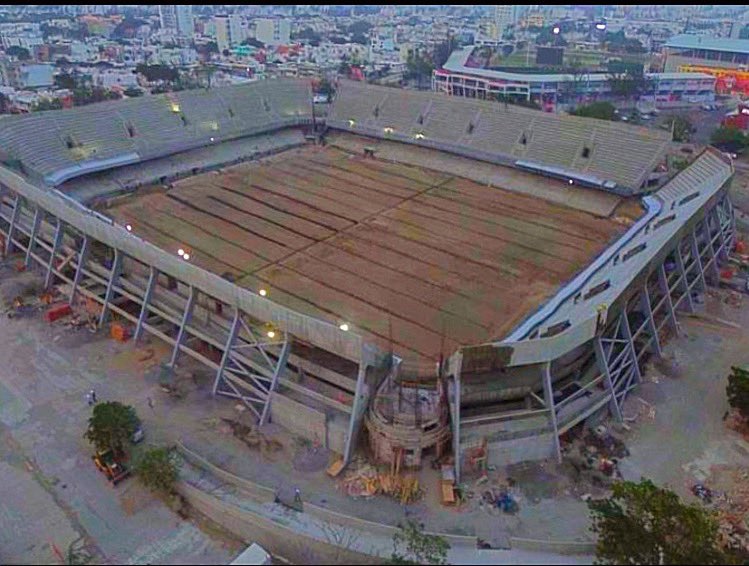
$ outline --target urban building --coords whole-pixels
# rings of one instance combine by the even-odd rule
[[[289,20],[285,19],[277,19],[263,18],[255,20],[255,36],[257,40],[267,45],[273,46],[278,45],[290,43],[290,38],[291,26]]]
[[[231,14],[229,15],[218,15],[214,16],[213,21],[215,28],[215,38],[220,52],[231,47],[238,45],[248,37],[247,29],[243,24],[241,16],[237,14]]]
[[[192,10],[192,5],[159,5],[159,17],[162,30],[173,34],[180,37],[191,38],[194,33],[194,24]]]
[[[711,74],[716,80],[716,91],[720,93],[742,92],[749,93],[749,40],[744,39],[716,38],[695,35],[683,34],[669,39],[664,45],[664,71],[697,72]]]
[[[492,70],[467,66],[466,63],[474,48],[470,46],[453,52],[443,68],[433,71],[433,90],[450,94],[485,99],[502,96],[520,98],[535,102],[548,111],[555,111],[558,107],[614,99],[608,73],[588,73],[577,75],[562,73],[529,73]],[[652,80],[652,89],[640,97],[641,101],[663,107],[707,103],[714,102],[716,79],[711,74],[691,72],[647,73]]]

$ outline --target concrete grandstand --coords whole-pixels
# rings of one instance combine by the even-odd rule
[[[396,445],[404,423],[439,443],[450,435],[423,430],[421,421],[400,417],[381,403],[398,387],[434,392],[429,402],[447,405],[447,412],[431,407],[434,422],[451,433],[458,475],[472,446],[488,442],[490,463],[560,455],[558,435],[597,411],[609,410],[617,417],[622,400],[637,383],[641,364],[677,326],[676,311],[693,308],[693,294],[703,291],[732,247],[735,223],[726,190],[734,170],[729,159],[709,148],[652,195],[641,197],[656,166],[662,163],[671,139],[663,133],[595,120],[560,116],[488,102],[343,83],[324,122],[315,116],[310,88],[304,81],[267,81],[233,87],[144,98],[6,119],[0,129],[0,231],[6,252],[14,251],[44,269],[47,284],[60,284],[72,303],[83,299],[100,305],[100,326],[113,315],[132,324],[136,339],[147,333],[172,345],[171,366],[185,353],[216,371],[213,393],[242,401],[261,424],[270,420],[342,454],[347,463],[359,444],[366,415],[379,436]],[[410,433],[412,462],[430,448]],[[484,181],[487,168],[493,176],[512,172],[492,187]],[[409,155],[427,156],[428,167],[409,164]],[[467,169],[453,167],[454,159],[468,160]],[[350,149],[364,137],[364,152]]]

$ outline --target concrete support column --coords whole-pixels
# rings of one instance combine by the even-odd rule
[[[13,211],[11,216],[7,239],[5,243],[5,254],[8,255],[12,250],[14,245],[12,242],[14,235],[15,230],[20,214],[21,199],[20,195],[16,194]]]
[[[285,336],[285,341],[280,352],[277,364],[270,382],[268,392],[268,396],[259,421],[259,426],[262,426],[268,419],[273,394],[277,387],[277,383],[281,372],[285,369],[290,351],[291,347],[291,338],[287,333]]]
[[[695,312],[694,304],[692,299],[687,276],[679,242],[676,247],[675,253],[677,268],[679,270],[681,286],[685,294],[687,307],[690,312]]]
[[[30,234],[28,246],[26,251],[25,264],[26,268],[29,268],[31,264],[31,253],[34,248],[37,234],[39,227],[41,216],[41,210],[37,205],[35,208],[33,220]]]
[[[461,389],[462,385],[461,378],[461,372],[463,355],[460,351],[456,358],[456,362],[453,373],[454,394],[453,405],[454,403],[453,414],[453,446],[455,465],[455,470],[456,484],[460,481],[461,471],[461,445],[460,441],[461,427]]]
[[[366,377],[367,365],[364,361],[364,357],[362,357],[359,367],[355,389],[354,398],[345,445],[344,450],[344,465],[348,464],[352,458],[355,447],[355,442],[354,435],[358,433],[358,427],[356,426],[358,418],[358,413],[361,409],[362,397],[364,389],[364,382]]]
[[[649,328],[653,337],[652,346],[655,352],[659,357],[662,356],[657,327],[654,319],[647,281],[641,293],[641,302],[646,314]]]
[[[627,315],[627,304],[625,303],[622,315],[622,331],[627,342],[631,353],[631,359],[632,361],[634,374],[637,382],[641,382],[641,375],[637,357],[637,353],[633,339],[632,334]]]
[[[122,261],[122,255],[116,247],[114,250],[114,259],[107,287],[101,314],[99,321],[99,327],[103,326],[106,321],[109,310],[109,303],[111,302],[114,291],[114,287],[117,283],[120,274]]]
[[[87,259],[89,247],[89,240],[87,235],[84,235],[81,247],[78,253],[78,261],[71,290],[69,304],[72,305],[74,301],[76,291],[80,283],[83,267]]]
[[[676,336],[679,336],[679,329],[675,311],[671,295],[665,270],[665,266],[662,262],[658,270],[658,281],[660,289],[665,295],[665,302],[668,312],[668,316],[673,329]]]
[[[193,286],[190,286],[188,298],[186,303],[177,337],[175,343],[169,365],[170,367],[174,367],[180,351],[180,347],[184,339],[187,326],[190,322],[194,308],[197,292]]]
[[[694,257],[694,264],[696,265],[698,272],[698,279],[703,292],[707,291],[707,286],[704,274],[704,268],[698,244],[696,232],[696,226],[690,233],[690,242],[692,253]]]
[[[600,335],[594,338],[594,348],[596,357],[596,361],[599,369],[602,373],[607,387],[611,395],[611,399],[609,405],[610,411],[619,422],[623,421],[615,390],[608,363],[608,358],[604,348],[601,337]]]
[[[141,309],[135,331],[134,338],[136,342],[139,340],[143,331],[143,325],[148,315],[148,312],[151,299],[158,277],[158,271],[152,266],[150,266],[149,277],[142,301]]]
[[[57,219],[53,243],[45,279],[45,288],[49,288],[53,279],[54,262],[60,246],[61,245],[64,229],[64,225],[60,219]]]
[[[215,397],[217,393],[219,385],[223,377],[223,374],[229,359],[230,353],[238,332],[240,324],[240,313],[239,309],[235,309],[235,315],[227,337],[221,361],[214,382],[212,393]]]
[[[552,384],[550,369],[551,362],[547,362],[543,365],[542,372],[542,378],[544,390],[545,403],[550,412],[550,421],[553,431],[555,450],[558,462],[561,463],[562,459],[560,442],[559,440],[558,425],[556,411],[556,407],[554,402]]]

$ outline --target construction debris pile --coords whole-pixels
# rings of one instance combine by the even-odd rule
[[[284,447],[281,442],[262,433],[254,426],[249,426],[232,419],[225,418],[221,418],[222,422],[226,423],[234,436],[250,448],[254,450],[260,450],[264,457],[268,457],[277,454],[282,451]]]
[[[380,494],[392,497],[404,505],[415,503],[423,497],[423,491],[416,476],[409,474],[402,475],[394,471],[382,472],[370,464],[365,463],[360,459],[355,459],[336,486],[349,496],[357,498],[361,497],[368,498]]]
[[[582,428],[576,431],[572,430],[563,438],[563,449],[565,453],[565,463],[571,467],[578,483],[586,482],[595,487],[605,488],[610,486],[614,480],[622,478],[618,467],[620,459],[629,455],[629,451],[623,441],[612,434],[605,426],[601,425],[593,429]]]
[[[703,483],[698,483],[692,486],[691,491],[697,497],[707,506],[716,512],[719,525],[719,532],[722,544],[727,549],[740,552],[745,555],[749,554],[749,472],[746,468],[733,466],[713,466],[710,479]],[[721,486],[722,490],[712,489],[708,486]]]

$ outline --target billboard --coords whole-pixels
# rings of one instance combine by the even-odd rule
[[[562,66],[563,62],[564,51],[564,47],[542,47],[540,46],[536,48],[536,64],[541,65]]]

